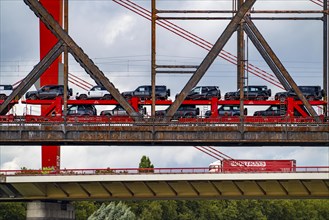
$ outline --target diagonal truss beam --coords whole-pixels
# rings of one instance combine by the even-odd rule
[[[244,24],[244,30],[253,43],[268,65],[284,87],[287,91],[291,88],[290,84],[287,81],[281,72],[286,72],[284,73],[288,74],[288,72],[275,54],[268,44],[264,41],[261,41],[264,39],[258,39],[255,35],[254,33],[249,26],[249,24]],[[247,16],[246,15],[245,20],[246,21],[250,21],[249,17]]]
[[[4,115],[8,112],[10,108],[8,108],[8,107],[12,100],[19,100],[28,90],[40,77],[44,72],[58,57],[63,51],[63,41],[58,41],[54,46],[48,53],[32,70],[21,82],[7,98],[0,106],[0,115]]]
[[[317,116],[318,116],[316,112],[310,104],[302,93],[293,79],[275,54],[266,41],[262,35],[252,21],[246,16],[245,19],[246,22],[244,28],[248,36],[253,42],[256,47],[259,51],[267,63],[268,61],[274,65],[273,67],[278,69],[278,71],[280,71],[279,75],[277,76],[281,83],[286,87],[281,81],[282,80],[286,81],[291,88],[295,91],[298,97],[303,103],[310,114],[318,120],[319,120]],[[271,64],[270,67],[272,66]]]
[[[57,38],[62,40],[68,47],[70,52],[76,60],[85,70],[98,85],[104,86],[127,112],[131,116],[137,119],[139,115],[127,101],[120,93],[104,74],[93,62],[76,43],[63,29],[58,23],[48,12],[37,0],[24,0],[24,1],[36,15],[38,17],[39,17],[48,28]]]
[[[169,120],[172,117],[186,97],[189,91],[191,91],[193,87],[195,87],[200,80],[208,69],[215,59],[219,54],[227,42],[231,37],[234,32],[245,15],[250,9],[257,0],[247,0],[241,7],[236,14],[232,19],[222,34],[211,49],[200,65],[177,97],[173,104],[169,107],[166,118]]]

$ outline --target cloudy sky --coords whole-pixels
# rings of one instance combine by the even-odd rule
[[[97,1],[79,0],[70,0],[69,5],[69,34],[88,55],[121,92],[134,89],[141,84],[150,84],[150,65],[151,43],[150,22],[110,0]],[[258,21],[254,22],[295,80],[298,85],[322,85],[322,21]],[[13,84],[27,75],[38,61],[39,57],[39,21],[32,11],[21,0],[0,0],[0,84]],[[61,168],[68,168],[137,167],[140,159],[143,155],[149,156],[156,167],[179,167],[208,166],[214,159],[200,152],[192,147],[147,147],[91,146],[87,147],[69,146],[62,146],[61,151]],[[221,147],[218,149],[234,158],[259,159],[296,159],[299,166],[312,165],[329,165],[329,149],[324,147]],[[157,30],[157,64],[170,64],[199,65],[207,51],[160,27]],[[21,167],[40,168],[40,146],[0,146],[0,169],[17,169]],[[236,89],[236,67],[222,59],[218,58],[200,81],[199,85],[218,85],[223,93]],[[229,21],[208,20],[196,21],[175,21],[171,22],[212,43],[216,41]],[[220,0],[204,1],[193,0],[189,1],[161,0],[157,5],[158,9],[231,9],[232,1]],[[308,0],[293,0],[281,1],[261,0],[254,5],[255,10],[267,9],[298,10],[321,10],[319,6]],[[181,90],[190,77],[186,75],[157,75],[157,84],[167,85],[171,90],[172,97]],[[269,68],[250,42],[246,40],[248,47],[248,58],[249,62],[270,73]],[[70,72],[93,84],[95,84],[79,65],[70,57]],[[248,73],[248,83],[266,85],[272,89],[272,95],[280,89],[253,75]],[[236,35],[223,48],[232,54],[236,54]],[[150,11],[150,1],[142,0],[133,1]],[[24,112],[24,106],[17,106],[15,112]],[[73,85],[70,85],[75,92],[83,91]]]

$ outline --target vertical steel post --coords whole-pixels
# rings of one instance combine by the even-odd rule
[[[64,44],[64,81],[63,79],[64,85],[64,116],[66,119],[67,113],[67,106],[68,88],[68,48],[66,44]],[[68,0],[64,0],[64,29],[67,34],[68,32]]]
[[[156,75],[156,0],[152,0],[151,4],[152,10],[151,29],[152,30],[151,33],[151,76],[152,94],[152,100],[151,113],[151,117],[155,117],[155,95]]]
[[[328,14],[324,13],[323,14],[323,88],[325,92],[325,95],[324,100],[328,102],[327,103],[324,107],[324,114],[327,118],[329,114],[328,113],[329,109],[328,96],[329,89],[328,82],[329,75],[328,68],[329,59],[328,52],[328,32],[329,28],[328,21]],[[326,1],[323,1],[323,10],[326,11],[328,10],[328,1],[324,0]]]
[[[240,117],[244,117],[244,89],[243,91],[244,83],[244,73],[245,67],[244,69],[245,64],[244,57],[245,48],[244,41],[244,34],[243,25],[244,19],[242,19],[239,26],[238,25],[237,34],[237,60],[238,58],[237,67],[237,71],[238,85],[237,85],[240,90]],[[245,0],[238,0],[238,10],[240,9],[244,1]]]
[[[56,170],[60,170],[60,146],[56,146],[42,145],[41,152],[42,168],[50,168]],[[40,19],[40,59],[42,59],[48,52],[58,41],[57,37],[52,33]],[[60,57],[53,62],[48,69],[44,72],[40,78],[40,86],[51,84],[58,84],[59,64],[62,58]],[[58,23],[62,25],[62,19],[63,13],[62,9],[63,5],[63,0],[40,0],[40,2]],[[43,115],[47,110],[48,106],[41,106],[41,114]]]

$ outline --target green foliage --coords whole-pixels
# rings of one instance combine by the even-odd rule
[[[263,213],[270,219],[273,220],[283,220],[287,219],[292,220],[323,220],[328,219],[329,213],[329,200],[266,200],[262,202]]]
[[[144,157],[143,155],[139,164],[140,172],[153,172],[154,165],[151,162],[149,158],[150,157],[148,157],[144,155]]]
[[[127,205],[121,203],[114,203],[114,202],[102,204],[94,201],[87,201],[71,202],[75,209],[76,216],[76,220],[85,220],[90,216],[90,220],[98,219],[100,220],[117,219],[121,220],[130,219],[135,219],[146,220],[150,219],[177,220],[219,220],[250,219],[285,220],[328,220],[329,212],[329,199],[323,199],[321,200],[170,200],[127,202]],[[2,202],[0,205],[0,220],[14,220],[26,219],[26,203],[16,202]]]
[[[14,220],[12,219],[19,220],[25,220],[26,218],[26,203],[16,202],[2,202],[4,203],[0,203],[0,220]]]
[[[149,158],[150,157],[148,157],[144,155],[144,157],[143,155],[139,164],[139,168],[154,168],[154,166],[151,162]]]
[[[88,218],[91,215],[98,209],[100,205],[99,206],[96,202],[88,201],[81,201],[77,202],[72,202],[73,207],[74,205],[76,220],[84,220]]]
[[[162,207],[160,203],[156,201],[151,201],[153,202],[149,202],[148,208],[143,210],[141,214],[141,218],[140,219],[146,220],[150,219],[155,220],[162,220]]]
[[[318,219],[323,220],[328,219],[329,213],[329,200],[191,200],[171,200],[169,201],[147,201],[129,202],[128,204],[138,219],[144,220],[146,219],[185,220],[230,220],[241,219],[280,220]]]
[[[134,213],[130,211],[130,208],[126,205],[124,203],[120,202],[117,204],[115,202],[111,202],[109,205],[103,204],[102,204],[100,208],[93,213],[88,219],[89,220],[131,220],[135,219],[135,217]]]

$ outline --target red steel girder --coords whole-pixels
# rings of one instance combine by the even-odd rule
[[[184,100],[181,105],[212,105],[216,106],[221,105],[239,105],[240,101],[238,100],[218,100],[216,97],[211,100]],[[267,106],[272,105],[276,105],[287,104],[291,103],[291,105],[302,105],[303,103],[299,100],[294,100],[289,98],[283,103],[278,100],[244,100],[244,105],[265,105]],[[119,103],[115,100],[68,100],[68,105],[82,105],[86,104],[91,105],[118,105]],[[56,100],[22,100],[22,103],[26,104],[41,105],[49,105],[53,104]],[[138,105],[152,105],[152,100],[139,100],[134,96],[136,103],[136,99]],[[172,100],[156,100],[155,105],[170,105],[173,103]],[[320,100],[316,101],[308,101],[313,106],[327,105],[327,102]],[[133,103],[133,99],[128,101],[129,103]],[[131,105],[137,105],[133,104]]]

